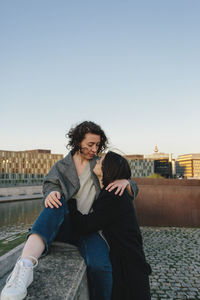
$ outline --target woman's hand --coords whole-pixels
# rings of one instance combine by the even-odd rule
[[[116,193],[115,191],[116,196],[118,193],[120,197],[121,196],[126,188],[129,184],[129,181],[126,179],[119,179],[117,180],[116,180],[108,185],[106,188],[106,191],[107,189],[110,193],[113,189],[117,188]]]
[[[45,206],[46,208],[49,207],[53,209],[54,207],[59,208],[57,207],[62,206],[62,203],[59,201],[61,197],[60,192],[56,191],[52,191],[46,198],[44,204],[45,202]]]

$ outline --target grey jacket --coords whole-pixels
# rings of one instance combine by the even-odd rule
[[[58,191],[65,199],[67,201],[75,195],[78,191],[80,187],[80,184],[78,176],[72,156],[71,152],[65,157],[59,161],[52,167],[47,175],[44,180],[43,187],[43,203],[46,198],[50,192],[54,191]],[[100,188],[99,181],[96,175],[94,174],[93,169],[96,163],[97,155],[89,161],[90,164],[91,176],[95,186],[96,191],[96,195],[95,199],[97,198],[100,192]],[[131,180],[129,180],[135,198],[139,190],[136,183]]]
[[[66,201],[73,197],[78,191],[80,187],[80,184],[78,176],[73,159],[72,158],[71,152],[65,157],[59,161],[52,167],[47,175],[44,180],[43,187],[43,202],[51,191],[58,191],[64,197]],[[96,159],[97,157],[96,156],[89,161],[90,165],[92,179],[94,183],[96,191],[96,198],[97,198],[100,192],[100,188],[99,181],[96,175],[94,174],[93,169],[96,163]]]

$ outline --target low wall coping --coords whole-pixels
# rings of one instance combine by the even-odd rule
[[[85,263],[78,250],[76,247],[65,243],[56,242],[52,245],[50,253],[46,256],[40,259],[38,265],[34,271],[34,280],[28,289],[27,300],[41,299],[45,299],[74,300],[89,300],[88,286],[87,284],[86,267]],[[7,261],[9,261],[8,257],[11,257],[16,252],[17,257],[19,253],[19,249],[21,253],[23,245],[20,245],[14,249],[12,254],[7,252]],[[8,273],[0,279],[0,291],[5,284]],[[5,255],[1,257],[0,268],[2,268],[2,260],[5,259]],[[9,263],[9,266],[12,266],[13,269],[13,263]]]
[[[200,188],[200,180],[196,179],[171,179],[153,178],[145,178],[133,177],[135,178],[131,178],[139,185],[160,185],[177,186],[199,186]]]

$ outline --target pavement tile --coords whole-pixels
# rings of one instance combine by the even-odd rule
[[[200,228],[188,228],[166,227],[141,227],[143,238],[144,248],[147,261],[151,264],[152,270],[152,274],[150,277],[150,281],[152,300],[160,300],[164,299],[171,300],[200,300]]]

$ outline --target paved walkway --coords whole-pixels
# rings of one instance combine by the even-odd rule
[[[150,277],[152,300],[163,300],[167,299],[174,300],[183,300],[187,299],[194,300],[200,299],[200,228],[163,228],[143,227],[142,230],[145,252],[147,260],[151,265],[153,271]]]
[[[153,271],[150,277],[152,300],[200,300],[200,228],[172,228],[167,227],[163,228],[147,227],[142,227],[141,230],[142,230],[145,252],[147,260],[151,265]],[[2,286],[0,281],[0,291]]]

